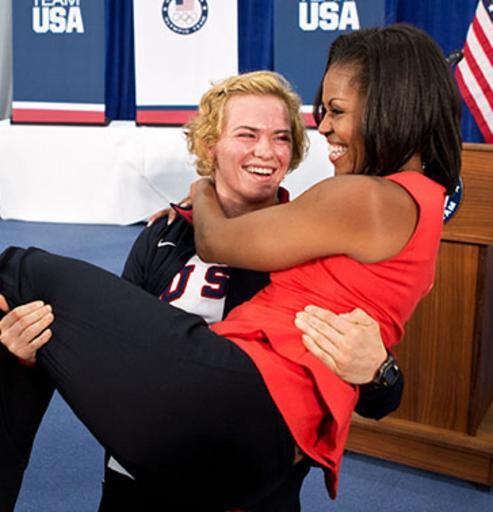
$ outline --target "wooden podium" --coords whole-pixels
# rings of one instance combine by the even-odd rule
[[[347,446],[348,450],[373,456],[491,486],[493,482],[493,213],[493,145],[465,144],[463,150],[462,176],[464,187],[462,203],[454,217],[444,227],[438,262],[434,289],[421,303],[406,328],[406,336],[396,351],[405,379],[405,390],[401,406],[394,414],[378,422],[354,416]]]

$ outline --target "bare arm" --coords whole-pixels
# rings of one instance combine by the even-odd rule
[[[315,258],[337,254],[344,254],[364,262],[370,263],[391,257],[400,251],[412,235],[418,216],[418,209],[413,199],[402,187],[388,180],[360,175],[351,175],[327,179],[313,187],[290,203],[276,206],[233,218],[226,218],[217,200],[213,187],[204,180],[197,182],[192,189],[195,237],[199,255],[207,261],[217,261],[236,267],[267,271],[284,269]]]

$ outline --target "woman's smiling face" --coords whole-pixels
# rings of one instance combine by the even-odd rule
[[[289,168],[292,156],[292,136],[287,107],[280,98],[270,95],[237,95],[229,99],[225,107],[224,125],[219,139],[213,148],[216,165],[214,177],[218,194],[222,200],[231,201],[248,209],[271,205],[276,202],[278,188]]]
[[[358,84],[357,68],[350,65],[331,65],[324,78],[322,100],[325,114],[318,128],[319,133],[325,137],[329,145],[329,160],[333,163],[336,175],[360,173],[363,165],[365,152],[364,140],[362,134],[362,125],[364,109],[364,102]]]

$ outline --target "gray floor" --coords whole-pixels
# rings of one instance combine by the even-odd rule
[[[356,455],[347,455],[343,463],[338,499],[332,503],[326,496],[320,471],[312,470],[306,481],[302,494],[303,512],[319,512],[329,510],[339,512],[379,511],[384,512],[432,511],[437,512],[480,512],[493,511],[493,493],[466,482]],[[75,418],[61,399],[56,395],[41,427],[16,511],[21,512],[91,512],[96,510],[100,491],[102,450]],[[0,250],[10,245],[26,246],[35,245],[56,252],[88,260],[116,273],[120,272],[127,252],[142,226],[94,226],[0,221]]]

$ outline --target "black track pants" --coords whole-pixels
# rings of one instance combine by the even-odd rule
[[[23,367],[17,359],[10,354],[4,346],[0,344],[0,512],[12,512],[20,488],[24,472],[28,462],[35,433],[52,396],[54,388],[52,384],[40,369]]]
[[[103,270],[83,262],[50,254],[36,249],[10,248],[0,258],[0,290],[13,307],[39,298],[52,305],[54,310],[53,339],[38,353],[38,363],[77,415],[96,437],[138,480],[149,484],[149,499],[154,500],[151,489],[155,490],[164,510],[222,510],[233,507],[249,507],[274,491],[291,471],[294,454],[294,443],[254,364],[237,346],[211,332],[199,316],[191,315],[162,302],[138,288]],[[32,407],[32,418],[5,418],[13,430],[17,421],[26,438],[33,435],[29,428],[36,429],[44,402]],[[18,390],[7,391],[6,400],[22,401],[22,392],[32,400],[28,385]]]

